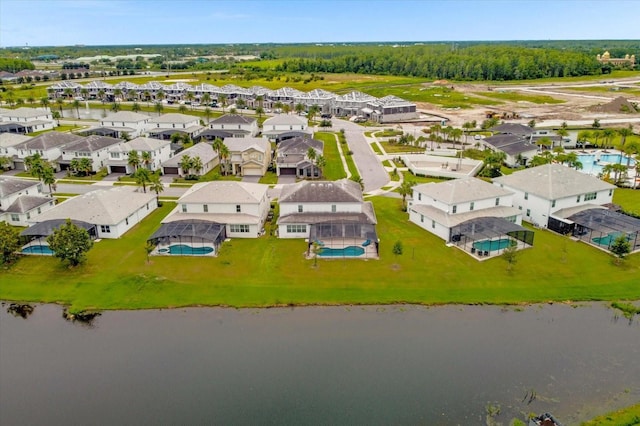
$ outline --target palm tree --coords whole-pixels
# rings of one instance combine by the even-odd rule
[[[26,101],[28,102],[32,107],[35,102],[35,98],[31,96],[29,96]]]
[[[195,156],[192,160],[192,168],[196,175],[199,174],[203,167],[203,164],[201,159],[199,156]]]
[[[312,165],[312,171],[311,176],[313,179],[314,174],[313,170],[315,167],[315,161],[317,156],[317,152],[311,147],[309,147],[306,154],[307,158],[308,158]]]
[[[316,158],[316,167],[318,168],[319,172],[319,176],[320,178],[323,174],[323,171],[326,165],[326,160],[324,156],[322,155],[318,155]]]
[[[150,98],[151,100],[151,95],[149,91],[147,90],[146,89],[143,93],[143,95],[144,99],[148,102],[147,103],[149,107]]]
[[[114,99],[114,103],[117,103],[119,98],[122,99],[123,94],[122,89],[118,88],[117,88],[113,90]]]
[[[57,121],[57,126],[60,126],[60,119],[61,117],[60,112],[57,111],[53,111],[52,114],[52,118]]]
[[[584,147],[588,141],[592,136],[591,132],[587,130],[583,130],[578,133],[577,137],[577,141],[578,143],[582,142],[582,146]]]
[[[134,168],[134,172],[137,171],[139,164],[140,166],[141,159],[140,161],[140,156],[137,150],[130,150],[128,154],[128,158],[127,163]]]
[[[553,142],[550,138],[545,136],[536,141],[536,146],[537,144],[540,148],[540,151],[542,151],[543,147],[551,147],[553,146]]]
[[[120,111],[121,109],[121,107],[119,103],[115,102],[113,102],[111,107],[111,111],[116,112]]]
[[[406,211],[407,207],[406,202],[406,198],[407,196],[412,194],[413,190],[412,188],[416,185],[416,184],[417,183],[411,180],[404,180],[401,184],[398,189],[399,194],[402,196],[402,211]]]
[[[162,113],[164,109],[164,108],[162,104],[163,103],[157,102],[154,105],[154,109],[158,114],[159,117]]]
[[[630,127],[627,127],[621,128],[617,130],[618,134],[621,136],[620,145],[620,151],[624,151],[625,148],[626,138],[633,135],[633,131],[631,125],[628,126]],[[620,164],[622,160],[622,156],[620,156]],[[628,160],[627,165],[629,165],[629,161]]]
[[[92,172],[93,168],[92,160],[89,158],[84,157],[80,159],[78,166],[78,171],[82,173],[83,173],[84,176],[87,176]]]
[[[42,107],[42,108],[46,110],[50,105],[50,101],[47,97],[43,97],[42,99],[41,97],[40,103]]]
[[[203,104],[208,106],[211,102],[211,97],[209,93],[204,93],[201,98],[200,102]]]
[[[301,103],[299,103],[295,105],[295,112],[299,115],[305,110],[305,106]]]
[[[180,163],[179,161],[179,166],[182,170],[183,171],[183,175],[187,178],[190,176],[190,172],[193,166],[193,161],[189,155],[185,153],[182,157]]]
[[[187,92],[186,96],[185,94],[185,98],[191,105],[191,109],[193,109],[194,94],[191,92]]]
[[[81,96],[82,96],[84,100],[88,100],[89,90],[87,88],[83,88],[80,90]]]
[[[135,90],[131,89],[127,91],[127,99],[130,100],[137,100],[137,93]]]
[[[157,199],[158,204],[159,202],[159,193],[164,191],[164,186],[161,181],[159,176],[156,174],[152,174],[149,183],[149,189],[152,191],[156,193]]]
[[[287,103],[285,103],[282,108],[282,109],[285,114],[289,114],[291,110],[291,105]]]
[[[222,107],[223,114],[224,114],[226,106],[227,106],[227,95],[223,94],[222,94],[218,96],[218,101]]]
[[[258,95],[257,97],[256,95],[255,101],[257,102],[257,106],[260,108],[263,108],[263,103],[264,97],[262,95]]]
[[[188,110],[186,106],[187,105],[180,105],[178,109],[180,113],[186,113]]]
[[[143,192],[147,193],[146,192],[146,188],[147,184],[151,181],[151,174],[149,170],[144,168],[139,168],[134,174],[135,179],[137,184],[143,186]]]
[[[57,190],[56,189],[56,181],[53,168],[50,165],[44,169],[41,178],[44,184],[48,186],[50,195],[53,191]]]
[[[614,137],[616,132],[612,129],[608,128],[602,131],[602,133],[604,141],[604,149],[610,148],[612,139]]]
[[[165,98],[165,95],[163,90],[159,90],[156,95],[156,99],[160,102]]]
[[[277,101],[274,105],[274,106],[278,111],[276,112],[281,112],[281,111],[283,107],[283,103],[281,101]]]
[[[264,113],[264,109],[262,107],[258,106],[255,110],[255,111],[258,116],[258,118],[261,118]]]
[[[103,89],[99,89],[97,93],[97,96],[101,101],[103,103],[105,102],[105,98],[106,94],[104,90]]]
[[[221,145],[219,152],[219,157],[224,163],[225,164],[224,168],[224,172],[225,176],[228,173],[229,169],[229,162],[231,153],[230,152],[228,147],[224,144]]]
[[[566,128],[566,122],[562,122],[565,127],[561,127],[561,128],[555,131],[556,135],[560,136],[560,145],[562,148],[563,144],[563,138],[568,136],[569,134],[568,130]]]
[[[320,108],[318,105],[314,104],[308,110],[308,116],[309,120],[313,120],[316,115],[320,112]]]
[[[148,151],[143,151],[141,154],[140,158],[140,162],[145,168],[149,169],[150,165],[152,162],[152,157],[150,152]]]
[[[133,102],[131,109],[134,112],[139,112],[141,110],[141,106],[137,103],[139,102]]]
[[[80,102],[78,100],[74,100],[72,103],[73,108],[75,109],[77,114],[77,118],[80,119],[79,112]]]
[[[63,92],[64,96],[69,99],[73,97],[73,90],[70,88],[65,88]]]
[[[208,125],[210,120],[211,110],[209,106],[206,106],[204,110],[204,112],[206,119],[206,125]]]
[[[57,98],[55,102],[58,107],[60,112],[60,116],[63,117],[64,117],[63,112],[63,108],[64,102],[62,98]]]

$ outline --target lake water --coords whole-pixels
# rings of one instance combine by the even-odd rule
[[[324,307],[265,309],[192,308],[179,310],[106,312],[95,320],[92,327],[63,320],[59,306],[39,305],[27,320],[8,314],[6,303],[0,311],[0,424],[93,424],[262,424],[285,425],[316,424],[377,424],[484,425],[487,404],[499,405],[502,413],[494,419],[504,424],[527,413],[552,412],[565,426],[612,409],[640,401],[640,325],[620,317],[601,303],[574,307],[558,304],[516,308],[457,306]]]

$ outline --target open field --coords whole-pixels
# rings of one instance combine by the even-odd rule
[[[324,150],[323,155],[326,161],[326,166],[324,167],[323,174],[327,180],[337,180],[347,177],[341,160],[337,146],[337,140],[335,134],[327,132],[318,132],[314,134],[314,138],[324,142]]]
[[[638,404],[612,413],[608,413],[586,422],[581,423],[581,426],[636,426],[640,425],[640,404]]]
[[[564,100],[557,99],[550,96],[544,95],[530,95],[514,92],[502,91],[492,91],[488,92],[477,92],[474,94],[485,97],[494,98],[498,100],[505,100],[513,102],[529,102],[537,104],[555,104],[564,103]]]
[[[442,240],[408,222],[406,214],[401,212],[399,199],[373,196],[377,216],[381,258],[377,260],[320,260],[317,268],[302,255],[307,246],[303,240],[280,240],[267,236],[257,239],[236,239],[224,244],[218,258],[176,257],[154,257],[147,264],[144,247],[146,240],[159,225],[160,220],[176,205],[168,202],[119,240],[102,240],[90,251],[87,264],[75,269],[66,269],[56,258],[24,257],[10,269],[0,271],[0,299],[64,303],[75,310],[92,309],[137,309],[201,305],[256,306],[322,304],[378,304],[401,303],[439,304],[452,303],[489,303],[494,304],[576,300],[607,300],[638,299],[637,278],[640,271],[640,255],[632,255],[623,266],[615,266],[607,253],[543,230],[536,230],[534,248],[519,252],[514,272],[506,272],[506,262],[499,258],[478,262],[458,249],[445,246]],[[391,254],[394,241],[402,241],[405,254],[395,257]]]

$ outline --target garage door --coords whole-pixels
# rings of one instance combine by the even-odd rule
[[[163,168],[163,172],[166,176],[167,174],[174,175],[178,175],[178,167],[165,167]]]
[[[280,168],[280,175],[296,175],[296,168]]]
[[[243,176],[261,176],[263,175],[262,170],[261,168],[252,168],[244,167],[243,172]]]
[[[112,173],[126,173],[126,166],[110,166],[111,172]]]

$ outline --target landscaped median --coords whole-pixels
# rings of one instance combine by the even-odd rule
[[[377,215],[381,259],[368,261],[351,259],[320,260],[316,269],[311,261],[305,259],[306,242],[298,239],[280,239],[265,236],[258,239],[234,239],[223,244],[218,258],[154,256],[148,264],[146,260],[145,243],[176,203],[167,202],[119,240],[103,240],[96,243],[88,255],[87,264],[68,270],[56,258],[33,256],[21,258],[11,269],[0,271],[0,300],[62,303],[70,306],[72,310],[161,308],[199,305],[249,307],[282,305],[335,304],[385,304],[400,303],[443,304],[450,303],[467,304],[488,303],[492,304],[579,300],[638,300],[637,280],[640,275],[640,255],[632,255],[623,266],[614,266],[609,254],[595,248],[543,230],[536,230],[534,247],[518,253],[518,261],[511,272],[507,272],[507,263],[500,258],[480,262],[409,222],[400,209],[400,199],[372,196]],[[398,240],[402,242],[405,254],[394,256],[391,249]]]

